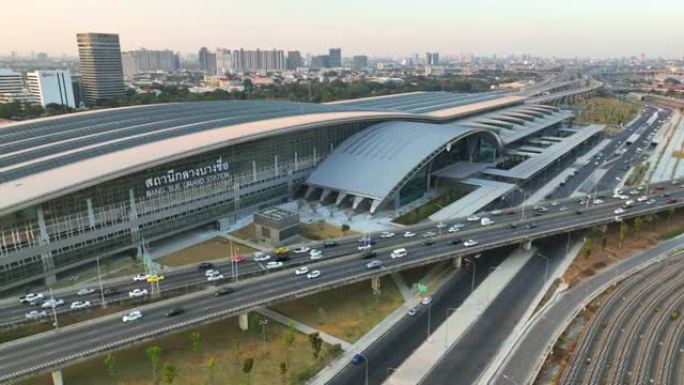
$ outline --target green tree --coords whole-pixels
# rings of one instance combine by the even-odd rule
[[[162,349],[158,346],[149,346],[145,351],[150,361],[152,369],[153,378],[155,383],[158,381],[157,375],[158,367],[161,355]]]
[[[192,346],[194,352],[197,353],[200,351],[202,339],[200,333],[196,331],[194,331],[190,333],[189,338],[191,342]]]
[[[640,231],[643,221],[644,220],[640,217],[635,217],[633,223],[635,235],[635,240],[638,240]]]
[[[293,320],[289,320],[287,329],[283,335],[283,339],[286,349],[286,361],[289,368],[290,365],[290,351],[295,341],[296,337],[296,326]]]
[[[318,332],[308,334],[308,338],[312,349],[312,352],[314,359],[318,359],[322,346],[323,341]]]
[[[108,374],[112,377],[116,377],[116,359],[114,355],[110,353],[104,358],[104,364]]]
[[[623,243],[627,233],[628,227],[628,225],[624,221],[620,223],[619,234],[619,248],[622,248]]]
[[[170,385],[172,384],[176,376],[176,369],[174,365],[170,363],[167,362],[163,364],[162,371],[162,377],[165,384]]]
[[[588,258],[591,254],[592,243],[592,239],[591,238],[587,238],[584,243],[582,247],[582,256],[583,254],[585,258]]]
[[[212,356],[208,361],[206,366],[207,370],[207,381],[209,385],[212,385],[216,368],[216,359]]]
[[[285,361],[281,361],[279,365],[279,367],[282,379],[283,385],[286,385],[287,383],[287,376],[288,366],[286,362]]]
[[[253,368],[254,364],[254,360],[251,356],[245,359],[245,360],[242,367],[243,372],[247,375],[248,384],[251,384],[251,372]]]
[[[342,232],[346,232],[350,230],[350,226],[347,224],[342,224],[341,226],[341,230]]]

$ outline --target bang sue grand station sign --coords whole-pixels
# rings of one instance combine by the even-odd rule
[[[160,173],[159,175],[150,177],[145,180],[145,191],[148,198],[175,191],[202,185],[225,179],[229,177],[229,164],[223,161],[220,155],[215,161],[204,165],[195,166],[191,168],[178,170],[174,169],[169,169],[164,173]]]

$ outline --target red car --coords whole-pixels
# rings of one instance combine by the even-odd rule
[[[679,202],[679,200],[674,198],[671,198],[666,201],[668,202],[666,203],[671,204]]]
[[[231,259],[232,262],[235,263],[240,263],[246,260],[246,257],[242,256],[233,256]]]

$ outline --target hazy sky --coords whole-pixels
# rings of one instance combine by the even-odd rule
[[[399,55],[437,51],[444,55],[468,52],[483,54],[528,53],[538,55],[577,56],[616,56],[645,54],[649,56],[682,56],[684,52],[684,0],[334,0],[4,0],[0,0],[0,54],[16,51],[26,56],[30,51],[77,55],[76,32],[119,32],[123,50],[141,48],[159,49],[168,48],[185,53],[195,52],[201,47],[298,49],[310,53],[323,53],[330,47],[342,47],[343,56],[362,53],[374,56]]]

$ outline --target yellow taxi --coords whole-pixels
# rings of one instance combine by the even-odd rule
[[[153,274],[149,276],[148,275],[147,281],[148,283],[152,283],[159,282],[165,279],[165,276],[160,274]]]
[[[283,255],[288,253],[289,252],[289,248],[287,247],[278,247],[274,249],[274,253],[277,255]]]

